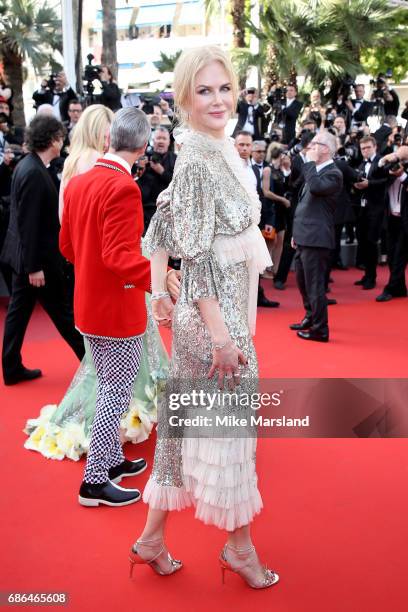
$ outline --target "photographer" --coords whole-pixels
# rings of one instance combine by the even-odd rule
[[[176,155],[169,150],[170,146],[170,135],[168,130],[164,127],[158,126],[155,131],[153,146],[146,149],[146,159],[139,160],[137,171],[137,182],[142,194],[142,199],[144,215],[144,231],[146,232],[152,217],[156,210],[156,201],[159,194],[168,187],[172,179],[176,160]]]
[[[388,87],[386,76],[380,73],[375,81],[371,81],[371,84],[376,86],[372,93],[371,98],[378,110],[377,114],[386,116],[389,115],[398,116],[399,104],[400,104],[398,95],[392,88]]]
[[[377,146],[380,156],[392,151],[386,151],[388,144],[388,140],[390,136],[393,132],[398,126],[397,120],[395,116],[386,116],[382,125],[373,135],[377,143]]]
[[[377,302],[386,302],[391,300],[395,297],[407,297],[407,290],[405,278],[405,272],[408,261],[408,227],[404,220],[403,215],[408,203],[408,178],[407,169],[402,163],[396,162],[390,162],[384,166],[384,170],[388,171],[391,178],[392,182],[388,189],[388,195],[387,242],[389,273],[389,279],[381,294],[376,299]]]
[[[108,66],[102,65],[98,71],[99,73],[99,78],[103,92],[99,96],[99,103],[100,103],[109,108],[114,112],[122,108],[121,99],[121,91],[115,81],[114,81],[112,73]]]
[[[353,126],[357,124],[366,123],[369,115],[370,115],[373,109],[373,105],[368,101],[364,100],[365,90],[365,86],[362,84],[355,84],[354,86],[355,98],[345,100],[345,104],[347,108],[351,114],[351,125]]]
[[[236,111],[238,114],[238,119],[232,135],[235,138],[238,132],[244,131],[249,132],[254,140],[262,140],[267,129],[267,121],[266,111],[264,105],[260,104],[258,100],[258,92],[256,88],[249,88],[242,92],[242,97],[238,102]]]
[[[384,217],[386,192],[388,181],[388,173],[379,164],[380,157],[377,153],[377,147],[375,139],[371,136],[366,136],[360,140],[360,147],[364,162],[358,168],[359,179],[353,186],[361,193],[360,208],[358,212],[357,233],[361,257],[365,267],[365,273],[362,278],[354,283],[366,290],[370,290],[376,287],[376,272],[378,256],[378,246]]]
[[[73,132],[81,116],[83,111],[82,106],[79,100],[72,100],[69,102],[68,109],[69,121],[63,122],[63,124],[66,130],[66,135],[63,148],[61,154],[63,157],[68,155],[68,149],[72,140]]]
[[[294,139],[296,132],[296,123],[302,108],[302,103],[297,98],[297,92],[298,94],[297,86],[293,85],[287,85],[284,103],[281,114],[280,121],[281,126],[283,129],[283,143],[288,144]]]
[[[68,110],[68,106],[70,101],[77,98],[77,93],[70,87],[65,73],[62,71],[57,74],[51,74],[50,79],[43,79],[40,89],[35,92],[32,97],[35,102],[35,109],[37,110],[43,104],[50,104],[53,108],[53,115],[60,121],[69,121]]]

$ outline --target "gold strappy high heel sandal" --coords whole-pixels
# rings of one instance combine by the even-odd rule
[[[139,540],[132,547],[129,554],[130,568],[130,577],[132,577],[135,564],[148,564],[158,575],[170,575],[181,569],[183,563],[179,560],[175,560],[171,556],[167,551],[167,559],[170,566],[169,571],[163,571],[160,567],[160,565],[157,561],[160,556],[165,550],[163,539],[161,538],[154,540]],[[144,545],[151,548],[156,548],[157,544],[161,543],[160,549],[156,552],[153,552],[153,556],[149,559],[143,559],[140,555],[137,549],[138,545]]]
[[[279,580],[279,575],[265,566],[262,567],[263,577],[261,581],[253,582],[248,576],[246,570],[252,567],[253,568],[258,562],[254,546],[247,547],[242,549],[234,547],[230,545],[225,545],[220,555],[219,559],[222,575],[222,582],[225,583],[225,570],[231,571],[239,575],[251,588],[258,589],[267,588],[276,584]],[[242,562],[239,566],[233,567],[226,557],[226,553],[227,549],[230,549],[237,553],[238,557]]]

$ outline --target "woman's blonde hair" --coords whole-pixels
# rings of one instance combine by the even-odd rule
[[[114,113],[108,108],[100,104],[96,104],[90,106],[85,109],[74,129],[71,144],[69,148],[69,155],[65,162],[62,177],[62,181],[66,183],[75,175],[78,162],[80,158],[88,153],[90,154],[94,151],[99,151],[102,155],[104,147],[106,132],[109,129],[114,117]]]
[[[193,97],[195,79],[198,72],[203,68],[214,61],[218,61],[224,68],[227,74],[232,87],[234,110],[238,99],[238,82],[229,56],[220,48],[216,46],[204,46],[202,47],[188,49],[182,52],[175,66],[173,86],[174,92],[175,109],[179,119],[182,124],[188,123],[188,113],[186,109]]]

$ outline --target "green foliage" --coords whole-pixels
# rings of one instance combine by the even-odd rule
[[[175,65],[183,50],[178,50],[175,54],[171,55],[167,55],[161,51],[160,54],[161,60],[154,62],[157,68],[161,73],[168,72],[174,72]]]
[[[385,47],[373,47],[363,50],[361,56],[363,66],[366,71],[373,75],[391,70],[395,82],[400,82],[406,75],[408,68],[408,10],[401,9],[397,11],[393,18],[394,25],[397,31],[389,46]]]
[[[245,23],[249,29],[260,41],[260,59],[256,62],[264,66],[266,75],[268,73],[267,50],[273,47],[273,56],[276,68],[281,80],[288,80],[291,74],[302,73],[310,80],[314,87],[320,88],[329,79],[333,81],[348,75],[354,77],[364,70],[367,61],[366,50],[373,47],[383,51],[389,49],[395,44],[397,29],[396,11],[390,7],[387,0],[264,0],[259,29],[249,20]]]
[[[62,50],[62,40],[61,23],[55,11],[45,1],[40,7],[35,0],[3,0],[0,15],[0,55],[12,55],[23,60],[30,59],[36,71],[41,70],[46,64],[55,65],[53,57],[53,50]]]

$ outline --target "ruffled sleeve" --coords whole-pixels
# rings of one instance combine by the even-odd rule
[[[143,248],[150,258],[154,252],[163,249],[171,256],[177,258],[179,257],[173,238],[172,223],[170,208],[170,186],[158,196],[157,203],[157,209],[151,220],[147,231],[143,239]]]
[[[187,161],[173,179],[171,194],[171,212],[173,220],[173,237],[178,252],[183,261],[182,290],[188,301],[195,301],[205,298],[219,298],[220,274],[220,268],[212,248],[215,232],[215,196],[216,192],[208,170],[204,164]]]

